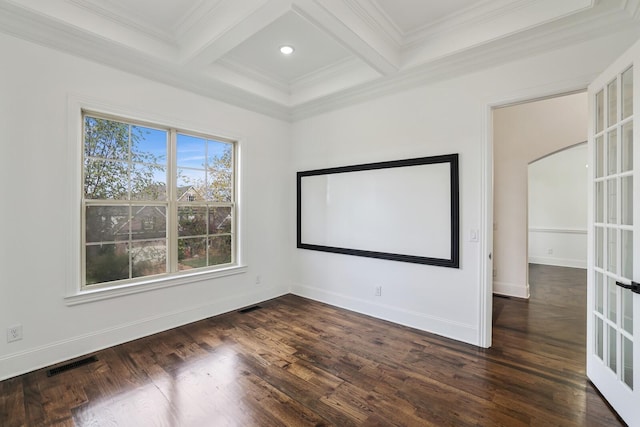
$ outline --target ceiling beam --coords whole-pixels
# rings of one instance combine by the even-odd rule
[[[441,31],[431,34],[424,39],[405,47],[403,55],[403,67],[411,68],[442,59],[457,53],[481,47],[486,44],[495,44],[516,34],[559,21],[587,13],[594,8],[595,0],[523,0],[493,10],[489,9],[482,15],[472,16],[460,20]],[[601,2],[610,5],[620,0]]]
[[[257,32],[291,10],[291,0],[223,0],[194,26],[186,31],[179,39],[180,51],[179,59],[180,63],[198,67],[209,65],[213,63]]]
[[[292,9],[297,13],[327,33],[382,75],[390,75],[398,72],[400,61],[400,55],[397,48],[390,40],[386,40],[365,21],[362,11],[357,9],[358,3],[354,1],[326,2],[321,3],[317,0],[293,0]]]

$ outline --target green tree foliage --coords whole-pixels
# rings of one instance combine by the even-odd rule
[[[159,160],[154,154],[137,149],[139,144],[144,139],[144,128],[139,127],[120,122],[104,119],[95,118],[87,116],[85,120],[84,139],[84,185],[85,197],[89,199],[112,200],[129,200],[129,186],[131,186],[131,199],[155,200],[166,192],[164,183],[158,183],[154,181],[154,174],[163,168],[158,164]]]
[[[87,247],[86,283],[91,284],[106,282],[129,278],[129,257],[127,253],[119,253],[116,249],[116,245],[102,245],[98,246],[91,246]]]
[[[208,177],[209,186],[206,193],[209,200],[221,202],[232,202],[233,181],[232,146],[228,144],[221,155],[214,156],[210,162],[207,173]]]

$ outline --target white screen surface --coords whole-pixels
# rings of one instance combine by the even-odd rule
[[[300,180],[300,210],[299,225],[300,239],[303,244],[433,258],[450,259],[452,253],[451,162],[435,163],[304,176]]]

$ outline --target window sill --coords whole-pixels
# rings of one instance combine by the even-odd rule
[[[92,290],[84,290],[64,297],[66,306],[71,306],[103,300],[150,291],[202,281],[239,274],[247,273],[247,266],[241,265],[217,270],[175,275],[136,283]]]

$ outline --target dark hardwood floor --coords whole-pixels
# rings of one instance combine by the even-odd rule
[[[95,353],[98,361],[47,378],[45,369],[0,382],[0,426],[253,426],[387,426],[611,426],[622,425],[585,378],[585,272],[581,270],[553,267],[531,266],[532,298],[528,301],[495,297],[494,302],[494,347],[486,350],[290,295],[260,304],[260,309],[244,313],[229,313]]]

